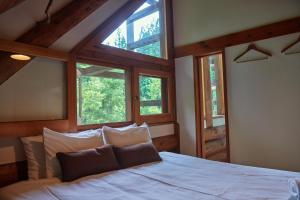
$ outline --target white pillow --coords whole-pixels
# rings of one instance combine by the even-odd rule
[[[122,131],[125,130],[132,128],[137,127],[137,124],[135,123],[132,124],[124,127],[120,127],[114,128],[114,129]],[[102,129],[103,131],[103,128]]]
[[[102,134],[100,129],[96,130],[89,130],[84,132],[64,134],[50,130],[51,129],[44,128],[44,145],[46,157],[46,173],[48,178],[53,177],[61,177],[61,171],[59,163],[56,157],[56,153],[61,152],[72,152],[87,149],[98,147],[103,145],[103,141]]]
[[[27,159],[28,173],[28,178],[31,180],[35,180],[43,178],[46,178],[46,173],[45,154],[43,140],[43,135],[38,135],[40,136],[22,137],[21,140],[23,144],[25,153]]]
[[[121,130],[120,129],[104,126],[102,130],[103,132],[104,142],[107,144],[111,144],[118,147],[122,147],[137,144],[148,142],[152,142],[148,127],[144,122],[144,124],[138,127],[133,127]]]

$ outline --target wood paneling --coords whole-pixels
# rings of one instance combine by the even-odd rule
[[[177,47],[173,50],[176,58],[190,55],[202,55],[211,53],[222,50],[226,47],[232,46],[236,45],[255,41],[269,38],[293,33],[300,31],[300,16],[292,19],[286,20],[279,22],[254,28],[239,32],[223,36],[207,40],[191,44]]]
[[[0,187],[2,187],[16,182],[21,180],[25,180],[28,178],[27,171],[27,162],[25,161],[19,161],[21,162],[12,163],[1,165],[0,166]]]
[[[36,24],[33,28],[18,38],[16,41],[33,45],[44,47],[48,47],[52,44],[59,38],[75,26],[94,11],[106,2],[108,0],[80,0],[76,1],[73,1],[57,12],[51,16],[51,23],[49,23],[45,20]],[[29,62],[21,62],[13,61],[8,58],[6,54],[0,54],[0,85],[7,80],[14,74],[27,64]]]
[[[1,0],[0,3],[0,14],[1,14],[16,6],[25,1],[26,0]]]
[[[176,151],[176,150],[178,146],[178,141],[176,136],[174,135],[168,135],[170,136],[166,136],[155,138],[154,137],[153,142],[156,147],[158,151]]]

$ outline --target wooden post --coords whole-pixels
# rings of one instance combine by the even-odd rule
[[[217,54],[216,57],[215,67],[216,83],[217,102],[217,111],[218,115],[223,115],[225,114],[224,105],[224,92],[223,77],[223,73],[222,54]]]
[[[210,70],[209,57],[204,57],[203,56],[201,64],[202,62],[203,82],[203,88],[204,104],[205,114],[206,124],[206,128],[209,128],[213,126],[212,115],[212,98],[211,89]]]

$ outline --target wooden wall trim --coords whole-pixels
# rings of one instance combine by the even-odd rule
[[[133,52],[127,52],[126,55],[129,54],[132,56],[122,56],[115,54],[111,54],[104,51],[95,51],[85,50],[80,52],[81,53],[76,55],[76,60],[81,60],[83,63],[86,59],[87,63],[89,61],[101,63],[106,63],[111,64],[115,66],[124,66],[129,67],[144,68],[156,70],[166,71],[170,71],[172,67],[172,66],[167,64],[163,64],[163,65],[158,63],[152,62],[146,59],[139,59],[133,58],[132,54],[133,55],[137,54]],[[116,51],[123,51],[125,50],[118,49],[113,50]],[[151,56],[146,56],[149,57]]]
[[[223,81],[224,99],[224,104],[225,118],[226,140],[226,144],[227,162],[231,163],[230,162],[231,160],[230,153],[230,138],[229,119],[229,112],[228,103],[227,86],[227,70],[225,54],[225,48],[222,52],[223,76]]]
[[[201,129],[202,131],[203,124],[201,119],[203,118],[202,113],[202,95],[200,91],[200,85],[202,85],[202,77],[199,75],[200,73],[199,61],[197,57],[193,56],[193,64],[194,84],[194,94],[195,102],[194,100],[195,106],[195,122],[196,128],[195,126],[196,132],[196,154],[198,157],[202,157],[203,153],[204,141],[201,139],[203,138]]]
[[[1,51],[5,51],[9,53],[16,53],[25,54],[31,56],[35,56],[44,57],[57,60],[64,61],[68,61],[69,57],[69,54],[66,52],[64,52],[57,50],[32,45],[19,42],[2,39],[0,39],[0,49]],[[1,77],[1,73],[0,75]]]
[[[222,50],[226,47],[228,47],[241,44],[270,38],[283,35],[299,32],[300,30],[300,17],[290,19],[258,27],[235,33],[230,34],[223,36],[207,40],[202,41],[187,45],[176,47],[174,50],[174,54],[175,58],[182,57],[190,55],[202,55]]]
[[[43,130],[44,126],[45,127],[59,131],[68,131],[69,129],[69,120],[65,119],[63,120],[43,120],[37,121],[17,122],[1,122],[0,125],[0,136],[1,138],[6,137],[24,137],[29,136],[38,135],[42,134]]]

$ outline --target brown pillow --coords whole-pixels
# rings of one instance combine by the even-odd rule
[[[150,142],[148,143],[144,143],[138,144],[122,147],[113,147],[116,156],[119,163],[122,168],[126,168],[151,162],[160,161],[162,160],[153,144]]]
[[[96,174],[113,170],[116,170],[120,168],[115,156],[111,145],[105,145],[95,149],[81,150],[83,151],[64,153],[60,152],[55,155],[59,161],[61,167],[62,175],[62,181],[71,181],[81,177]]]

